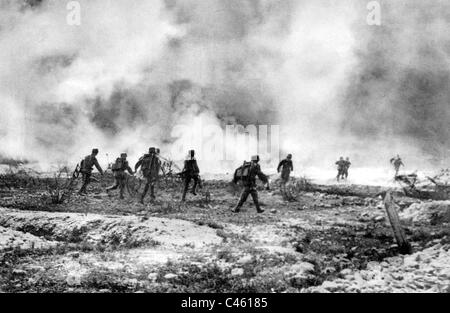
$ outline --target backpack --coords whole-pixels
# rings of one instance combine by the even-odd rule
[[[119,171],[124,169],[124,164],[125,166],[123,159],[121,158],[117,158],[115,162],[112,166],[112,171]]]
[[[93,163],[91,160],[91,157],[92,156],[88,155],[80,162],[80,171],[84,172],[93,170],[92,169]]]
[[[146,176],[150,174],[155,174],[157,175],[159,171],[159,163],[158,165],[159,160],[157,156],[155,154],[145,155],[144,157],[141,165],[142,171]]]
[[[244,182],[249,180],[251,176],[251,172],[253,167],[253,163],[251,162],[245,162],[244,160],[244,164],[235,171],[235,179],[244,181]]]

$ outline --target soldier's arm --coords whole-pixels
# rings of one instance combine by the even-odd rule
[[[278,166],[277,169],[278,174],[280,171],[281,166],[282,168],[283,162],[283,161],[281,161]]]
[[[196,159],[194,162],[194,169],[196,174],[199,174],[200,172]]]
[[[104,174],[102,169],[97,160],[96,158],[94,161],[94,164],[97,169],[102,175]]]
[[[294,171],[293,162],[291,161],[290,163],[291,171]]]
[[[260,180],[264,183],[268,183],[268,178],[261,170],[259,166],[258,165],[257,171],[257,175]]]
[[[135,170],[137,173],[137,171],[142,164],[142,159],[143,158],[139,159],[135,166]]]
[[[128,164],[126,170],[132,175],[134,175],[134,173],[129,165]]]

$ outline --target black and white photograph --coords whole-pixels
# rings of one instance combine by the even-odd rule
[[[172,294],[184,297],[171,301],[172,309],[208,311],[247,309],[253,312],[276,309],[271,294],[302,294],[320,293],[371,294],[450,293],[450,1],[441,0],[0,0],[0,293]]]

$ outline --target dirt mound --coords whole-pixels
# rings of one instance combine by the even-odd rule
[[[50,240],[75,243],[86,242],[94,244],[117,245],[123,245],[127,247],[162,246],[186,246],[199,248],[211,244],[218,244],[222,242],[222,238],[217,235],[215,230],[206,226],[202,226],[189,222],[180,220],[160,218],[151,218],[145,219],[133,216],[104,216],[91,214],[87,215],[71,213],[25,212],[0,208],[0,226],[21,232],[30,234]]]
[[[414,222],[425,223],[429,223],[433,225],[437,225],[445,223],[450,223],[450,201],[433,201],[435,202],[421,203],[416,203],[412,204],[409,208],[405,209],[399,216],[403,219],[408,219]]]
[[[8,249],[14,249],[18,248],[22,250],[37,249],[44,249],[56,246],[58,242],[45,240],[31,234],[21,232],[2,227],[0,225],[0,251]]]

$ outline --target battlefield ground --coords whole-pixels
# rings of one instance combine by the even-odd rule
[[[68,192],[59,188],[70,178],[37,178],[25,172],[0,175],[0,292],[243,292],[309,293],[314,292],[450,292],[450,202],[407,197],[400,190],[395,190],[395,200],[405,234],[413,250],[411,255],[400,255],[380,194],[384,187],[352,185],[348,183],[324,185],[317,185],[305,179],[293,179],[286,195],[281,193],[277,177],[273,177],[271,191],[259,190],[264,214],[257,214],[250,197],[240,214],[231,213],[240,191],[230,186],[228,180],[207,180],[197,196],[189,195],[186,203],[181,203],[181,183],[173,180],[162,181],[157,191],[157,200],[151,203],[148,197],[145,205],[139,204],[138,195],[126,192],[124,200],[120,200],[117,193],[106,194],[105,188],[114,182],[111,173],[102,177],[95,175],[96,181],[89,186],[88,196],[79,196],[76,191],[80,184],[77,180]]]

